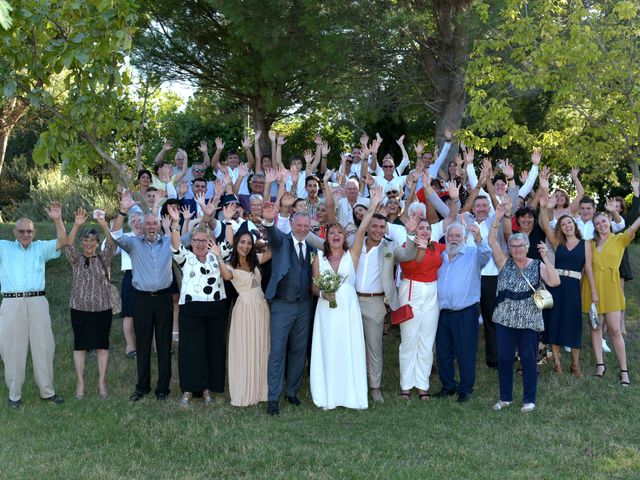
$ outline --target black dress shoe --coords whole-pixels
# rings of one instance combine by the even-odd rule
[[[9,399],[8,402],[8,404],[11,408],[18,409],[22,406],[22,400],[20,399],[14,401],[14,400]]]
[[[280,413],[279,408],[279,402],[277,401],[268,401],[267,409],[267,413],[270,415],[277,415]]]
[[[169,399],[169,394],[167,393],[156,393],[156,397],[158,401],[162,402],[167,401],[168,397]]]
[[[497,362],[486,362],[487,367],[493,369],[497,369],[498,367],[498,366]]]
[[[442,388],[441,390],[433,395],[434,398],[443,398],[447,397],[452,396],[456,393],[455,389],[450,390],[448,389]]]
[[[287,402],[291,404],[291,405],[298,406],[301,404],[300,400],[296,397],[298,396],[287,396],[285,397],[287,401]]]
[[[135,402],[136,402],[142,399],[146,394],[147,393],[139,390],[135,390],[131,395],[129,398],[130,401]]]
[[[469,394],[464,394],[460,393],[462,394],[458,394],[457,402],[460,403],[465,403],[470,401],[471,399],[471,395]]]
[[[64,403],[64,401],[62,397],[56,394],[55,394],[50,397],[44,398],[41,400],[53,403],[57,405]]]

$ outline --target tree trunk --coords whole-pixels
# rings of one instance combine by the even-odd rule
[[[274,115],[265,113],[263,109],[259,104],[261,102],[257,101],[251,104],[254,131],[261,131],[260,142],[260,150],[263,155],[271,155],[271,144],[268,135],[268,133],[275,119]]]
[[[5,160],[6,150],[8,145],[8,141],[13,130],[21,118],[27,110],[28,104],[19,98],[12,98],[10,99],[4,99],[0,108],[0,180]]]

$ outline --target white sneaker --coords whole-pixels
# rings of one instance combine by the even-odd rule
[[[533,403],[525,403],[521,409],[522,414],[523,413],[527,413],[533,411],[535,408],[535,404]]]
[[[603,352],[608,353],[612,352],[611,351],[611,350],[607,343],[605,339],[603,337],[602,342],[602,348]]]
[[[511,405],[512,402],[502,401],[501,400],[494,404],[492,408],[497,411],[505,408],[510,405]]]
[[[564,351],[569,353],[571,352],[571,348],[567,346],[564,346]]]

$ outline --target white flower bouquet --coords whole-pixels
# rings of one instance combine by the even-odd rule
[[[334,272],[330,270],[323,271],[318,278],[313,279],[313,283],[318,287],[321,293],[335,294],[346,279],[346,276]],[[329,301],[330,308],[337,308],[337,303],[335,299]]]

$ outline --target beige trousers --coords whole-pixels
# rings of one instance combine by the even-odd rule
[[[382,344],[384,321],[386,310],[383,296],[378,296],[374,297],[358,297],[362,316],[365,340],[369,386],[371,388],[380,388],[381,382],[383,363],[383,353]]]
[[[25,377],[27,354],[30,346],[35,380],[42,398],[47,398],[56,394],[53,385],[53,361],[55,346],[51,325],[48,300],[43,296],[24,298],[4,298],[0,306],[0,351],[5,367],[5,379],[9,392],[9,399],[13,401],[20,400]]]

